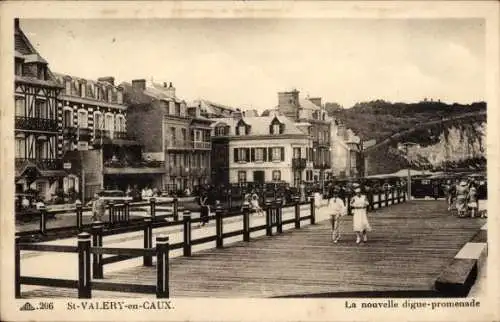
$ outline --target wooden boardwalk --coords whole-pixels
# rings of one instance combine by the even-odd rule
[[[345,217],[342,227],[344,232],[342,240],[337,244],[331,243],[329,222],[325,221],[297,230],[293,229],[272,237],[257,237],[248,243],[238,242],[221,249],[211,249],[193,253],[192,257],[181,257],[170,260],[170,297],[267,297],[312,296],[320,294],[327,296],[356,296],[365,292],[385,292],[400,291],[418,294],[432,292],[435,279],[465,243],[469,241],[485,223],[485,219],[459,219],[447,213],[444,201],[413,201],[381,209],[368,215],[373,229],[369,236],[368,243],[356,245],[352,230],[352,217]],[[155,284],[156,268],[140,266],[106,274],[105,281]],[[76,291],[59,289],[56,293],[45,288],[26,292],[22,297],[53,295],[75,297]],[[95,291],[94,297],[139,297],[142,295]]]

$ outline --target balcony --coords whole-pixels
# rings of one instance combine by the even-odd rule
[[[307,160],[304,158],[293,158],[292,161],[292,168],[295,169],[305,169],[306,167]]]
[[[205,177],[209,175],[209,170],[206,168],[191,168],[190,171],[191,175],[195,177]]]
[[[15,116],[15,129],[24,130],[42,131],[47,132],[57,132],[58,128],[57,120],[41,118],[31,117],[19,116]]]
[[[211,142],[196,141],[192,141],[192,143],[193,149],[200,150],[211,150]]]
[[[170,150],[191,150],[192,148],[192,146],[191,141],[181,140],[172,140],[174,141],[170,141],[166,142],[166,148]]]
[[[330,147],[330,143],[328,139],[324,139],[314,138],[313,141],[313,147],[326,148]]]
[[[63,136],[64,139],[68,139],[71,140],[75,138],[77,133],[77,129],[76,127],[68,126],[66,127],[64,127],[62,132]]]
[[[331,168],[331,164],[328,162],[314,162],[313,165],[314,168],[317,169],[329,169]]]
[[[35,165],[41,170],[60,170],[63,168],[63,164],[62,160],[58,159],[36,159],[20,158],[16,158],[15,161],[15,167],[18,168],[23,166],[26,164],[31,164]]]
[[[173,140],[175,141],[170,141],[166,142],[166,148],[170,150],[194,150],[192,149],[199,150],[211,150],[211,142],[198,141],[180,140]]]
[[[98,140],[102,138],[104,139],[105,138],[111,139],[111,132],[109,130],[105,130],[95,129],[94,132],[94,140]]]
[[[63,138],[68,140],[72,140],[76,139],[79,141],[86,141],[90,140],[90,130],[87,128],[68,127],[64,127],[62,133],[63,131]]]

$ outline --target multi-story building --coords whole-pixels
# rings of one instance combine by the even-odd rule
[[[55,74],[58,82],[65,89],[59,96],[58,110],[59,118],[59,152],[63,157],[67,175],[63,180],[63,190],[65,194],[72,190],[78,194],[82,193],[82,199],[89,199],[97,189],[119,189],[124,190],[135,185],[142,186],[152,184],[153,177],[164,172],[160,167],[161,163],[149,162],[143,158],[141,146],[127,134],[127,106],[123,104],[123,88],[114,85],[114,77],[101,77],[97,81],[63,74]]]
[[[312,148],[312,140],[308,133],[308,128],[301,125],[297,125],[289,119],[278,113],[271,113],[267,116],[226,118],[217,119],[213,125],[212,140],[213,144],[212,159],[212,182],[217,185],[226,185],[232,183],[252,182],[256,183],[279,182],[286,182],[297,186],[303,179],[307,171],[312,169],[312,156],[310,152]]]
[[[324,182],[330,172],[331,166],[331,157],[330,126],[331,120],[328,119],[326,110],[322,107],[321,98],[309,98],[302,99],[299,95],[299,91],[295,90],[291,91],[278,93],[278,103],[277,110],[296,123],[310,124],[309,133],[312,137],[313,143],[311,150],[313,165],[312,175],[307,175],[306,181]]]
[[[15,165],[16,191],[37,190],[40,197],[48,200],[61,183],[65,173],[58,150],[58,144],[57,97],[61,89],[54,76],[49,69],[47,61],[43,59],[20,28],[19,20],[15,18],[15,55],[14,59],[15,67],[15,84],[14,88],[15,104]]]
[[[203,111],[204,102],[188,107],[185,101],[177,97],[172,83],[157,84],[152,82],[146,85],[146,79],[134,80],[130,83],[123,83],[124,93],[124,100],[128,107],[128,133],[136,138],[144,147],[144,155],[153,160],[164,162],[165,172],[164,176],[156,176],[154,184],[157,188],[171,191],[176,190],[191,189],[196,185],[208,183],[210,178],[210,157],[211,149],[210,134],[212,121],[204,116],[208,111]]]

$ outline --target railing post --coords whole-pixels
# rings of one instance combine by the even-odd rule
[[[191,256],[191,213],[189,210],[185,210],[183,214],[183,238],[184,236],[183,243],[183,256]]]
[[[127,199],[124,203],[124,209],[125,217],[125,221],[128,223],[130,220],[130,203]]]
[[[385,200],[385,207],[388,207],[389,205],[389,198],[388,189],[386,189],[384,190]]]
[[[90,234],[84,232],[78,235],[78,245],[77,243],[78,251],[78,298],[91,298],[91,276],[90,257],[91,245]]]
[[[156,199],[154,198],[150,198],[150,215],[152,220],[154,220],[156,216]]]
[[[250,241],[250,208],[248,204],[244,204],[242,208],[243,214],[243,241],[248,242]]]
[[[92,237],[92,243],[93,247],[103,247],[103,223],[99,221],[95,221],[97,222],[92,223],[92,229],[91,227]],[[100,279],[104,278],[103,277],[102,254],[94,253],[93,256],[93,278]]]
[[[266,202],[266,236],[272,236],[272,203],[270,202]]]
[[[276,215],[277,233],[281,233],[283,232],[282,215],[282,209],[283,205],[282,203],[282,199],[278,198],[276,201]]]
[[[78,230],[80,231],[82,227],[82,219],[83,214],[82,205],[80,204],[76,204],[76,225]]]
[[[310,219],[311,225],[314,225],[315,223],[315,200],[314,196],[310,196]]]
[[[228,209],[232,209],[232,193],[231,189],[228,189]]]
[[[21,288],[20,275],[21,277],[20,270],[20,247],[19,243],[20,239],[17,235],[15,241],[15,262],[14,260],[15,268],[15,296],[16,298],[20,298],[21,294]]]
[[[216,248],[222,248],[223,246],[223,218],[222,214],[223,209],[219,204],[216,208],[215,212],[216,220]]]
[[[300,197],[296,196],[294,197],[295,207],[295,227],[296,229],[300,229]]]
[[[47,211],[45,206],[41,206],[39,209],[40,213],[40,233],[43,235],[45,235],[46,231],[46,225],[47,215]]]
[[[173,199],[173,219],[174,221],[178,221],[179,220],[178,211],[178,199],[179,198],[175,197]]]
[[[156,294],[157,298],[169,298],[169,236],[157,236],[156,239],[156,246],[157,268],[157,281]]]
[[[114,209],[114,204],[111,200],[108,205],[109,221],[110,225],[113,225],[116,221]]]
[[[145,225],[144,228],[144,247],[145,249],[149,249],[153,248],[152,239],[152,219],[150,218],[144,218]],[[152,266],[152,256],[150,255],[144,255],[143,260],[143,266]]]

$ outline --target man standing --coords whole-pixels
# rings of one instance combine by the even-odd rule
[[[340,197],[339,199],[338,190],[334,190],[330,199],[328,203],[328,207],[331,212],[332,236],[332,240],[335,244],[340,240],[341,236],[340,226],[341,222],[341,218],[347,214],[347,210],[345,206],[344,202]]]

